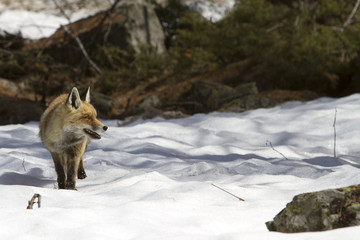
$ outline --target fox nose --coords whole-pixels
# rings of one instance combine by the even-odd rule
[[[105,131],[109,128],[107,126],[103,126],[103,130]]]

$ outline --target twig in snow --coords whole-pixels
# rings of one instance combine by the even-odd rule
[[[274,148],[271,142],[267,140],[266,142],[266,146],[268,146],[269,145],[273,150],[281,155],[285,160],[289,160],[286,156],[279,151]]]
[[[333,122],[334,134],[334,158],[336,158],[336,124],[337,112],[337,108],[335,108],[334,123]]]
[[[37,194],[34,194],[32,198],[30,198],[32,199],[28,201],[28,204],[27,209],[33,209],[33,205],[35,204],[35,200],[36,198],[38,199],[37,204],[38,204],[38,208],[42,207],[41,206],[41,195],[36,193]]]
[[[211,185],[223,191],[236,198],[241,201],[245,201],[245,200],[231,193],[216,185],[212,183]]]
[[[25,163],[25,161],[23,157],[22,165],[25,172],[26,172]]]

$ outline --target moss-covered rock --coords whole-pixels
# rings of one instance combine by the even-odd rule
[[[267,228],[271,231],[276,231],[289,233],[315,231],[324,231],[343,227],[360,225],[360,185],[353,186],[337,189],[332,189],[316,192],[302,194],[295,196],[292,202],[288,203],[285,209],[275,216],[274,220],[266,223]]]

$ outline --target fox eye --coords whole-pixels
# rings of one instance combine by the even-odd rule
[[[85,119],[90,120],[91,120],[93,119],[89,116],[85,116]]]

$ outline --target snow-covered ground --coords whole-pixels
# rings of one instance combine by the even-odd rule
[[[24,38],[32,39],[34,40],[50,36],[62,25],[69,23],[69,20],[73,22],[109,8],[114,0],[102,1],[104,0],[20,0],[14,1],[0,0],[0,32],[5,31],[14,34],[21,33]],[[235,4],[235,0],[184,0],[184,4],[188,5],[192,9],[199,12],[206,18],[212,21],[217,21],[223,18],[227,13],[227,11],[231,10]]]
[[[275,239],[297,240],[310,239],[359,239],[360,226],[325,232],[293,234],[272,233],[266,229],[265,222],[271,220],[295,195],[300,193],[360,183],[360,94],[339,99],[323,98],[305,103],[293,102],[270,109],[261,109],[240,113],[224,113],[200,114],[184,119],[169,120],[157,119],[145,121],[141,120],[124,127],[117,127],[116,121],[105,121],[110,127],[100,140],[91,142],[85,156],[85,167],[88,177],[77,182],[78,191],[56,190],[56,175],[50,154],[42,145],[38,136],[38,122],[32,122],[22,125],[12,125],[0,126],[0,239],[185,239]],[[36,192],[42,195],[42,207],[26,210],[27,202]],[[333,159],[335,107],[337,111],[336,127],[337,139],[336,151],[338,158]],[[211,185],[214,184],[244,199],[245,203]]]
[[[18,0],[12,1],[4,0],[0,0],[0,31],[5,31],[14,34],[20,33],[24,38],[36,40],[44,37],[48,37],[54,33],[60,26],[76,21],[80,19],[94,14],[98,12],[109,8],[113,0],[106,1],[100,0]]]

